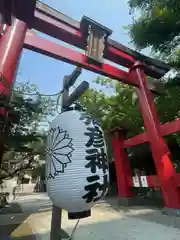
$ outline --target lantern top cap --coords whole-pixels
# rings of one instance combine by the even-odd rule
[[[112,34],[112,30],[111,30],[108,28],[93,20],[86,16],[83,16],[80,23],[80,27],[83,31],[87,32],[89,27],[90,26],[97,31],[101,33],[105,34],[106,37],[108,37]]]

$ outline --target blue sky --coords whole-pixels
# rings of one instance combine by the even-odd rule
[[[129,43],[130,43],[130,39],[127,32],[123,27],[131,23],[132,23],[132,17],[129,13],[129,10],[127,2],[129,0],[93,0],[89,1],[83,0],[65,0],[63,4],[61,0],[44,0],[43,2],[74,19],[80,21],[83,15],[85,15],[106,26],[113,31],[111,38],[127,46],[132,47]],[[62,86],[62,79],[65,74],[70,74],[74,70],[75,66],[52,59],[36,53],[30,51],[24,50],[22,56],[19,70],[20,74],[17,80],[21,81],[25,81],[29,80],[31,83],[36,84],[39,88],[41,93],[50,94],[59,91]],[[78,82],[82,80],[86,80],[91,83],[95,79],[97,75],[88,71],[84,70],[82,74],[79,78]]]

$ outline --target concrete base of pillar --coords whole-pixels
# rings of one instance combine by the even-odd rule
[[[138,196],[134,196],[136,197],[126,198],[119,198],[118,201],[119,205],[122,206],[159,206],[159,207],[163,206],[163,202],[161,200],[157,199],[151,199]]]
[[[180,209],[176,209],[168,208],[164,207],[162,210],[162,213],[168,215],[179,217],[180,217]]]
[[[134,198],[119,198],[118,200],[118,204],[121,206],[130,206],[134,205]]]

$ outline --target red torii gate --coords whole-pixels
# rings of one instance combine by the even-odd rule
[[[85,17],[84,16],[80,23],[51,8],[46,5],[35,0],[24,1],[16,0],[7,0],[1,1],[0,10],[1,14],[0,31],[1,35],[0,42],[0,78],[1,82],[0,89],[4,96],[9,100],[23,47],[50,57],[64,61],[117,80],[135,87],[138,96],[145,127],[146,133],[124,141],[123,133],[117,130],[113,132],[113,143],[119,192],[119,197],[127,200],[133,197],[131,189],[132,185],[128,183],[130,178],[132,182],[132,175],[127,155],[123,149],[149,140],[157,172],[158,181],[161,188],[164,199],[164,204],[167,209],[180,209],[180,195],[179,184],[177,184],[176,172],[171,160],[170,153],[167,145],[163,138],[164,135],[179,131],[179,124],[179,120],[161,126],[158,116],[146,75],[159,79],[170,70],[169,66],[159,61],[144,56],[116,42],[109,38],[111,31],[103,26]],[[49,35],[86,51],[86,55],[79,52],[38,36],[30,30],[32,28]],[[123,66],[129,69],[127,72],[104,62],[103,58]],[[173,125],[178,126],[173,128]]]
[[[123,200],[125,200],[123,204],[130,204],[134,202],[130,200],[134,197],[133,191],[132,193],[132,188],[138,186],[134,186],[133,178],[132,176],[132,172],[129,161],[127,161],[127,154],[125,150],[125,149],[149,142],[149,140],[148,136],[146,132],[135,136],[129,139],[125,139],[125,136],[123,130],[118,130],[118,138],[113,138],[113,145],[115,156],[115,162],[117,174],[118,188],[119,197]],[[152,175],[154,176],[142,176],[138,175],[139,181],[139,187],[160,188],[161,188],[161,183],[158,176]],[[160,133],[162,137],[175,133],[180,131],[180,119],[175,119],[177,120],[160,125]],[[175,174],[174,177],[176,185],[178,189],[180,186],[180,174]],[[117,150],[117,143],[120,150],[121,148],[121,154],[120,152],[121,157],[119,157],[119,151],[115,151]],[[144,186],[142,180],[145,179],[145,184]],[[116,131],[112,131],[113,135],[117,131],[116,129]],[[124,166],[124,168],[121,167]]]

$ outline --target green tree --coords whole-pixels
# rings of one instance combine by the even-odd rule
[[[127,136],[130,137],[143,131],[142,119],[137,102],[137,98],[133,88],[127,85],[125,85],[119,82],[114,81],[108,78],[98,77],[95,82],[101,87],[109,89],[107,90],[113,94],[107,94],[102,90],[89,89],[78,101],[83,108],[94,118],[99,119],[105,133],[105,136],[108,147],[108,157],[110,161],[113,156],[112,150],[111,139],[109,133],[113,128],[117,127],[122,128],[127,130]]]
[[[134,136],[145,131],[143,121],[141,114],[137,97],[134,88],[132,87],[110,79],[101,77],[96,79],[96,83],[100,85],[104,88],[108,88],[106,89],[113,94],[107,94],[101,90],[89,89],[81,98],[79,102],[86,110],[92,117],[97,118],[101,121],[102,126],[106,134],[106,139],[108,143],[109,149],[109,158],[113,157],[111,142],[111,140],[108,134],[109,130],[110,130],[116,127],[122,128],[127,131],[127,138]],[[159,95],[155,96],[155,101],[161,122],[164,123],[180,117],[179,107],[180,103],[180,86],[174,86],[167,83],[165,85],[165,91],[163,95]],[[135,148],[128,149],[129,154],[133,167],[139,167],[145,165],[144,168],[148,168],[150,169],[154,168],[151,153],[148,144],[146,145],[140,145]],[[179,142],[179,136],[180,135],[176,134],[166,139],[170,142],[176,143]],[[149,161],[143,161],[146,157]]]
[[[108,132],[110,130],[116,127],[121,127],[128,130],[128,136],[132,136],[138,133],[143,131],[142,124],[142,120],[137,100],[137,97],[134,91],[133,87],[115,81],[107,78],[99,77],[94,81],[98,84],[107,88],[109,92],[112,92],[112,94],[107,94],[101,90],[90,89],[80,98],[79,102],[87,111],[93,117],[100,119],[103,129]]]
[[[3,161],[0,168],[0,180],[5,179],[3,178],[11,177],[26,169],[31,168],[37,164],[37,157],[42,156],[45,152],[46,131],[43,127],[44,122],[48,122],[48,117],[54,113],[55,107],[54,101],[49,97],[43,96],[38,93],[38,88],[28,82],[24,84],[16,84],[10,104],[7,105],[9,113],[9,117],[7,119],[3,119],[1,126],[4,126],[4,122],[7,127],[5,132],[6,138],[1,134],[2,139],[0,140],[4,142],[4,152]],[[4,106],[4,102],[1,101],[1,107]],[[33,95],[33,91],[35,94]]]
[[[129,26],[129,31],[132,41],[138,49],[143,49],[149,47],[160,57],[168,61],[174,69],[179,71],[180,65],[180,53],[179,49],[180,31],[180,2],[177,0],[129,0],[129,4],[133,14],[135,18],[133,24]],[[139,11],[140,15],[139,17],[136,17],[136,12]]]
[[[179,102],[180,96],[179,92],[180,88],[179,87],[180,55],[179,47],[180,33],[180,2],[177,0],[129,0],[129,4],[132,14],[134,18],[133,24],[130,25],[128,29],[132,40],[137,49],[141,50],[150,47],[154,56],[163,60],[169,63],[172,68],[172,74],[166,77],[166,90],[164,95],[156,98],[156,104],[161,122],[165,123],[179,117]],[[174,158],[178,163],[179,146],[180,138],[178,133],[172,135],[167,137],[170,149],[173,151]],[[137,16],[137,10],[139,14]]]

